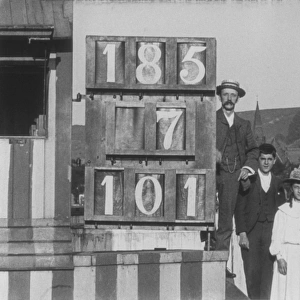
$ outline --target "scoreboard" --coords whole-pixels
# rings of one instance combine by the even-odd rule
[[[86,36],[86,162],[85,175],[85,220],[101,223],[118,224],[133,224],[137,226],[144,224],[160,226],[167,224],[174,226],[188,226],[205,224],[214,222],[215,190],[215,105],[214,97],[216,77],[215,62],[216,52],[215,39],[208,38],[114,37]]]
[[[170,38],[138,37],[109,37],[87,36],[86,40],[87,56],[86,81],[86,87],[88,90],[97,88],[115,90],[132,91],[147,90],[148,92],[165,91],[171,91],[185,94],[186,91],[198,93],[202,93],[210,91],[214,93],[216,80],[216,64],[215,55],[216,41],[212,38]]]

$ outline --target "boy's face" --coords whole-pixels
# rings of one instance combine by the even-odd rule
[[[276,161],[272,154],[265,154],[261,153],[258,160],[259,164],[259,168],[262,173],[267,174],[270,172]]]

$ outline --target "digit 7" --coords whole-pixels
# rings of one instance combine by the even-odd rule
[[[166,150],[170,149],[172,143],[172,139],[175,127],[179,119],[182,114],[182,111],[157,111],[157,123],[162,119],[164,118],[169,119],[174,118],[171,123],[165,135],[164,141],[163,143],[164,147]]]

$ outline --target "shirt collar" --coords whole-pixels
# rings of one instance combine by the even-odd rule
[[[233,124],[234,122],[234,117],[235,113],[234,112],[229,116],[227,116],[226,112],[225,114],[223,107],[222,109],[223,113],[229,125],[230,128]]]

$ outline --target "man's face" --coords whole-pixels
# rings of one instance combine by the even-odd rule
[[[259,168],[262,173],[267,174],[270,172],[276,161],[272,154],[263,154],[261,153],[258,160],[259,164]]]
[[[237,103],[239,96],[238,98],[238,93],[236,90],[229,88],[224,88],[226,89],[222,89],[220,93],[220,98],[222,105],[223,108],[228,111],[233,111],[236,103]]]

